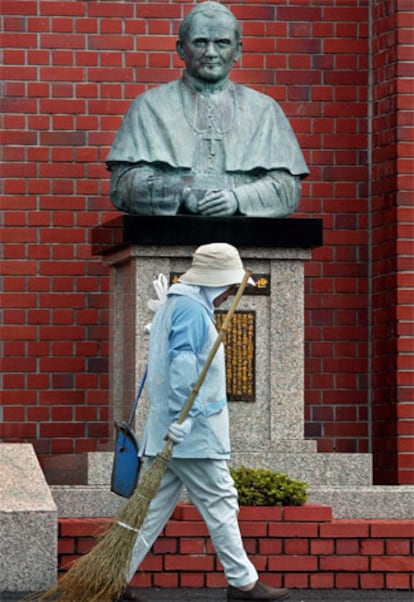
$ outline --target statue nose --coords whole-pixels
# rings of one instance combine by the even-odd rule
[[[214,43],[213,42],[209,42],[206,49],[206,54],[210,56],[214,56],[217,55],[217,51]]]

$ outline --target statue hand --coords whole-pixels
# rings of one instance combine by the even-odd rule
[[[198,201],[198,212],[203,215],[210,216],[229,216],[235,214],[238,208],[237,199],[231,190],[214,190],[208,192],[202,199]]]
[[[168,176],[158,175],[151,175],[147,180],[151,202],[150,206],[151,210],[150,214],[161,215],[175,215],[179,209],[182,193],[184,187],[180,180]]]
[[[189,188],[184,188],[182,195],[182,199],[186,208],[190,213],[194,213],[195,214],[199,213],[198,208],[198,199],[196,194]]]

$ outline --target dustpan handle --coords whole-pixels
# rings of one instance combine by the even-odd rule
[[[187,417],[191,409],[195,399],[199,392],[201,386],[209,369],[213,359],[227,331],[231,319],[242,296],[252,272],[247,269],[237,291],[220,329],[217,337],[210,351],[204,366],[185,403],[181,411],[177,423],[182,424]]]
[[[146,367],[142,376],[134,402],[131,408],[130,414],[129,416],[128,423],[132,428],[132,424],[134,417],[138,404],[139,399],[141,395],[143,388],[145,384],[147,373],[147,367]]]

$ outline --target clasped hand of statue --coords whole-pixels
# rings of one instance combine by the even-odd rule
[[[186,187],[183,192],[183,200],[187,209],[192,213],[215,217],[219,216],[223,217],[233,215],[237,212],[238,206],[236,197],[232,191],[228,190],[212,190],[205,193],[199,198],[196,192]]]

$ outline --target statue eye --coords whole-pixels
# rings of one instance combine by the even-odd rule
[[[198,48],[203,48],[207,46],[208,42],[207,40],[203,39],[196,39],[192,42],[194,46]]]
[[[230,46],[231,45],[231,41],[226,39],[222,40],[219,40],[215,42],[216,45],[221,48],[225,48]]]

